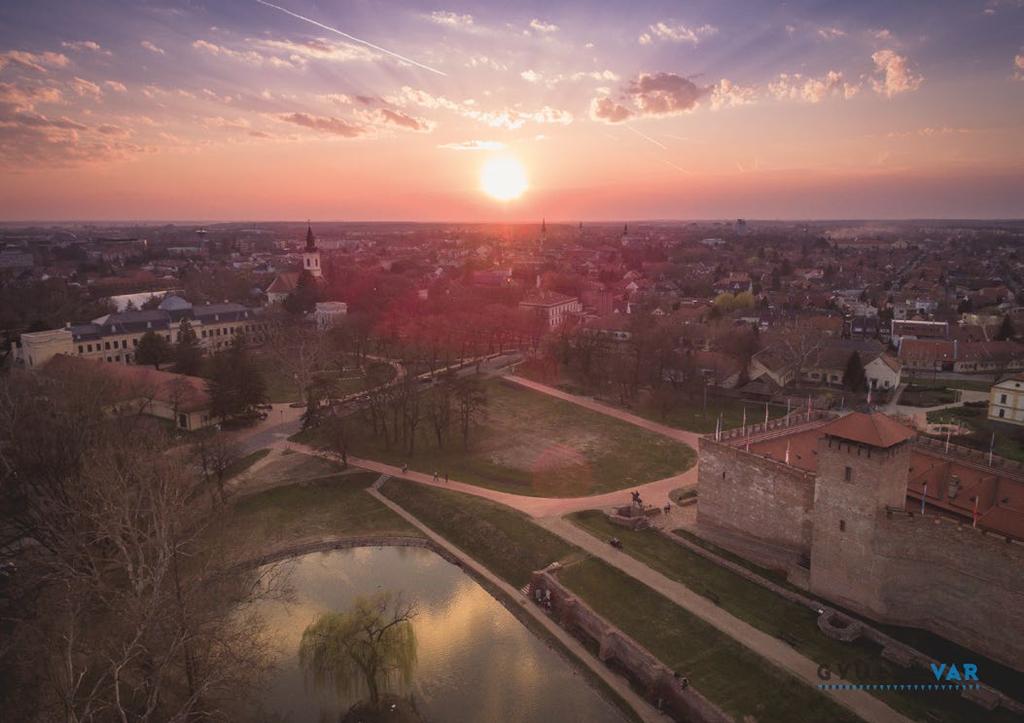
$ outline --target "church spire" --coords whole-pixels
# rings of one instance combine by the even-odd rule
[[[316,251],[316,241],[313,233],[311,227],[311,223],[309,222],[307,223],[306,246],[306,251]]]

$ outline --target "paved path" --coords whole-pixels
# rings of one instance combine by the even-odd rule
[[[696,451],[698,447],[699,434],[675,428],[644,418],[608,404],[587,397],[571,394],[550,386],[516,375],[506,375],[505,379],[535,391],[573,403],[596,412],[620,419],[634,425],[689,445]]]
[[[629,504],[629,489],[591,496],[566,498],[553,498],[522,495],[495,490],[451,479],[447,484],[442,476],[436,483],[431,475],[412,470],[404,471],[399,467],[381,462],[355,457],[348,455],[349,464],[382,474],[406,479],[429,486],[449,489],[494,501],[516,509],[534,518],[560,516],[579,511]],[[696,486],[698,470],[694,467],[684,473],[632,488],[640,491],[643,499],[650,504],[663,505],[668,501],[669,492],[680,487]],[[301,443],[284,441],[275,445],[306,454],[321,456],[337,461],[337,456]]]
[[[672,719],[658,711],[633,691],[626,679],[614,673],[589,652],[582,644],[557,624],[546,614],[526,599],[521,592],[491,572],[488,568],[476,561],[467,553],[433,531],[404,509],[381,494],[375,485],[366,491],[411,524],[437,545],[449,551],[477,574],[499,589],[512,601],[541,624],[551,636],[558,639],[577,659],[581,665],[585,665],[619,695],[637,714],[643,721],[653,723],[664,723]]]
[[[818,664],[806,657],[784,642],[767,634],[725,611],[706,598],[694,592],[683,584],[672,580],[624,552],[615,549],[562,518],[544,518],[538,524],[593,556],[599,558],[666,597],[681,607],[702,619],[761,656],[813,687],[821,682],[817,675]],[[848,691],[822,691],[869,723],[909,723],[909,720],[865,691],[852,690]]]

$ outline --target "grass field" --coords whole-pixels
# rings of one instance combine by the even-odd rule
[[[559,574],[564,583],[607,619],[641,642],[668,666],[686,673],[702,693],[741,720],[743,715],[754,715],[759,722],[807,720],[853,721],[858,719],[817,691],[806,686],[646,586],[598,560],[585,557],[585,553],[533,523],[523,515],[504,506],[464,494],[393,479],[384,484],[383,493],[517,588],[528,582],[530,573],[560,559],[567,567]]]
[[[262,375],[267,389],[268,400],[272,403],[286,403],[303,401],[299,386],[282,365],[275,360],[271,354],[255,350],[251,355],[253,362]],[[319,374],[318,379],[328,384],[332,396],[339,397],[365,389],[365,376],[356,369],[350,367],[344,372],[326,371]],[[394,377],[394,369],[388,364],[380,362],[369,362],[370,365],[388,370],[389,378]]]
[[[471,435],[469,451],[463,449],[462,440],[454,434],[444,449],[438,449],[425,430],[412,457],[397,448],[385,449],[381,440],[372,436],[368,424],[354,424],[351,454],[395,464],[409,463],[411,468],[431,475],[435,471],[461,481],[519,494],[539,496],[584,496],[630,487],[683,472],[694,464],[696,454],[688,446],[607,416],[497,379],[485,383],[489,401],[487,421]],[[316,432],[297,435],[296,440],[314,442]]]
[[[484,564],[501,578],[518,588],[527,583],[532,572],[543,568],[552,562],[568,558],[574,551],[573,547],[556,536],[534,525],[522,514],[510,508],[468,495],[429,487],[398,479],[392,479],[383,484],[382,493]]]
[[[994,431],[995,435],[994,454],[1011,460],[1024,461],[1024,435],[1020,430],[1009,425],[991,421],[987,417],[987,404],[967,405],[928,413],[927,417],[928,423],[944,423],[961,424],[969,430],[965,435],[951,436],[951,442],[988,452]]]
[[[323,536],[393,535],[422,536],[416,529],[365,491],[379,475],[369,472],[356,472],[287,483],[248,495],[237,497],[220,516],[210,534],[230,541],[233,546],[249,549],[255,555],[266,549]],[[297,459],[306,455],[293,455]]]
[[[818,629],[814,612],[779,595],[651,531],[631,531],[611,524],[601,511],[587,511],[569,517],[575,524],[601,539],[616,535],[624,542],[624,551],[661,573],[719,604],[723,609],[769,635],[785,639],[804,655],[819,663],[838,669],[839,665],[853,665],[866,659],[873,662],[869,676],[845,675],[848,680],[864,683],[894,682],[934,683],[932,674],[920,670],[908,671],[882,659],[880,646],[864,640],[846,644],[826,638]],[[976,720],[983,710],[955,694],[941,696],[891,692],[872,693],[908,718],[946,723],[969,723]],[[1012,716],[991,714],[990,720],[1009,723]]]
[[[585,396],[593,395],[602,402],[619,407],[644,418],[676,428],[697,433],[709,433],[714,431],[721,413],[723,429],[742,427],[744,406],[746,407],[748,424],[763,422],[765,407],[764,403],[748,402],[729,398],[708,396],[706,409],[702,394],[689,399],[684,396],[670,409],[664,412],[655,405],[647,392],[641,392],[636,403],[620,404],[617,398],[590,390],[562,370],[556,380],[525,365],[519,368],[522,376],[553,386],[567,393]],[[773,419],[786,415],[785,407],[769,404],[769,418]]]

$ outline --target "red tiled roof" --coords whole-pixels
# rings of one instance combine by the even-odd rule
[[[267,288],[267,293],[288,293],[294,290],[298,286],[299,272],[283,272],[279,274]]]
[[[825,425],[821,431],[825,434],[881,448],[888,448],[912,438],[916,435],[913,430],[901,424],[884,414],[878,413],[867,414],[859,412],[854,412]]]
[[[204,379],[155,369],[147,366],[105,362],[58,354],[46,364],[46,370],[51,373],[65,370],[99,376],[112,384],[108,391],[110,402],[124,402],[144,397],[166,403],[186,412],[208,409],[211,401]]]

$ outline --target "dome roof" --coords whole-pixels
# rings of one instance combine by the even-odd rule
[[[166,296],[161,302],[158,307],[160,310],[169,311],[178,311],[192,308],[192,304],[186,300],[179,296]]]

